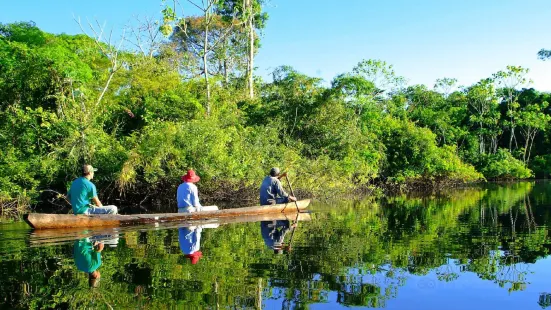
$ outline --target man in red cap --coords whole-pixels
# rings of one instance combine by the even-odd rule
[[[197,186],[193,183],[199,182],[200,178],[193,169],[188,170],[186,175],[182,176],[183,183],[178,186],[177,193],[177,200],[178,212],[181,213],[201,211],[202,207],[199,201],[198,192]]]

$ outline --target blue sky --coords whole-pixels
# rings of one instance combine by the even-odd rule
[[[340,73],[349,72],[361,59],[382,59],[393,65],[397,73],[405,77],[410,84],[425,84],[432,87],[436,78],[449,77],[457,78],[462,85],[469,85],[509,65],[520,65],[530,69],[530,77],[534,82],[532,86],[541,90],[551,91],[551,62],[538,61],[536,54],[542,48],[551,48],[551,7],[548,0],[345,0],[338,1],[321,0],[270,0],[265,8],[270,17],[262,38],[262,47],[256,59],[257,73],[266,78],[275,67],[288,64],[304,74],[321,77],[327,82]],[[33,20],[42,29],[49,32],[74,34],[82,32],[73,19],[73,15],[106,22],[109,28],[122,29],[135,15],[146,16],[158,16],[160,9],[160,0],[102,0],[88,1],[66,0],[20,0],[14,1],[0,0],[4,2],[0,9],[0,23]]]

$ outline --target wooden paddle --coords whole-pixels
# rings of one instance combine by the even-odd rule
[[[294,198],[295,196],[295,203],[297,210],[297,212],[301,213],[300,212],[299,207],[297,202],[296,197],[294,193],[293,189],[289,180],[286,174],[285,177],[286,179],[291,192],[291,194]]]
[[[300,213],[297,213],[297,215],[294,222],[296,223],[292,224],[292,226],[293,226],[291,235],[290,240],[288,246],[288,251],[292,250],[291,249],[293,239],[296,228],[298,225],[298,220]]]
[[[295,204],[297,209],[297,215],[295,221],[294,226],[292,229],[292,231],[288,247],[289,251],[291,250],[292,243],[293,239],[298,223],[298,219],[300,214],[300,210],[298,205],[297,200],[295,200]],[[285,177],[286,179],[291,192],[291,195],[296,198],[292,186],[286,174]]]

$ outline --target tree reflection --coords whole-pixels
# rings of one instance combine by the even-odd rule
[[[529,288],[530,264],[548,255],[550,240],[547,232],[551,223],[551,214],[548,206],[551,201],[551,186],[526,182],[497,187],[459,190],[445,196],[421,197],[399,196],[379,200],[372,198],[359,202],[343,202],[336,205],[318,205],[314,220],[300,223],[301,229],[289,230],[289,223],[265,223],[233,224],[210,230],[203,229],[200,235],[200,250],[206,254],[197,265],[192,265],[182,249],[182,230],[137,231],[125,233],[119,245],[111,250],[102,252],[102,285],[95,289],[91,300],[86,278],[77,270],[72,261],[72,249],[66,245],[32,248],[27,248],[24,242],[9,241],[13,251],[8,255],[0,255],[0,267],[7,275],[0,279],[0,308],[104,307],[107,303],[115,308],[193,307],[198,308],[261,308],[274,303],[285,310],[305,308],[314,303],[338,303],[348,306],[383,307],[392,299],[399,298],[402,287],[409,285],[438,289],[438,284],[458,281],[466,274],[475,274],[481,281],[487,281],[512,293]],[[293,250],[285,255],[274,255],[274,246],[290,242],[290,230],[293,235]],[[548,293],[540,295],[538,303],[543,307],[549,307],[550,298]],[[419,276],[427,282],[410,281]],[[262,225],[266,226],[267,235],[263,233]],[[184,235],[194,232],[188,228]],[[266,236],[270,238],[267,247]]]

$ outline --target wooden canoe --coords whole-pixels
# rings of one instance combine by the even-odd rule
[[[66,228],[89,227],[114,227],[141,224],[181,221],[202,220],[206,219],[268,214],[275,213],[296,213],[297,209],[294,202],[292,203],[262,206],[226,209],[215,211],[205,211],[190,213],[141,214],[133,215],[83,215],[61,214],[49,214],[33,213],[24,215],[24,219],[33,229],[55,229]],[[299,211],[307,208],[310,203],[310,199],[297,201]]]
[[[30,233],[30,246],[35,247],[68,243],[79,239],[91,237],[105,236],[106,239],[118,237],[122,234],[129,232],[138,231],[142,232],[152,230],[176,229],[181,227],[200,226],[204,228],[216,228],[225,225],[237,223],[244,223],[265,221],[284,220],[304,222],[311,220],[311,213],[270,213],[272,214],[249,215],[243,216],[206,219],[179,222],[167,222],[125,226],[121,227],[86,227],[58,229],[44,229],[36,230]]]

